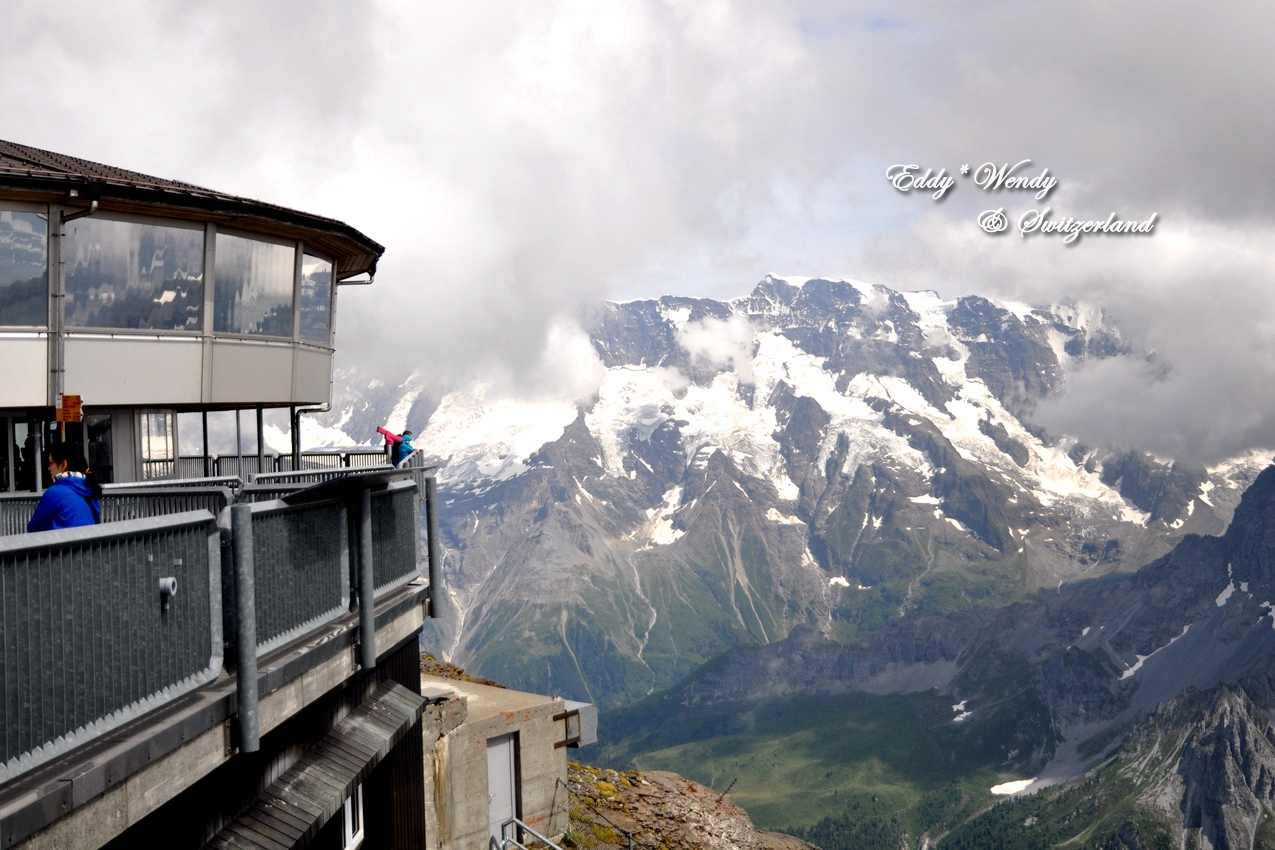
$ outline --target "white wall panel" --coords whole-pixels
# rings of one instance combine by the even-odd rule
[[[191,337],[151,337],[74,335],[65,340],[66,373],[63,392],[82,395],[85,405],[159,405],[194,404],[200,401],[202,374],[202,351],[200,339]]]
[[[296,382],[294,394],[294,402],[308,404],[322,404],[329,401],[331,382],[332,355],[327,352],[298,346],[297,353]]]
[[[212,403],[288,403],[292,396],[293,349],[290,343],[275,344],[234,340],[217,340],[213,342]]]
[[[0,407],[37,407],[47,404],[48,380],[48,341],[45,334],[0,334]]]

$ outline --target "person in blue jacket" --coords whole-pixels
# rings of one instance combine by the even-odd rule
[[[47,468],[54,482],[43,494],[27,527],[28,532],[33,532],[98,524],[101,520],[101,487],[89,470],[79,447],[66,444],[56,444],[49,450]]]
[[[401,441],[397,446],[398,452],[398,456],[394,463],[395,467],[400,464],[416,450],[412,444],[413,436],[411,430],[405,430],[401,436]]]
[[[397,467],[400,463],[413,453],[415,449],[412,443],[413,437],[411,430],[405,430],[401,435],[395,434],[384,427],[378,426],[377,431],[385,436],[387,445],[391,447],[391,464]]]

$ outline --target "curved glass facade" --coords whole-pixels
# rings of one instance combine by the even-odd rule
[[[212,245],[206,245],[208,229],[205,224],[113,218],[108,214],[84,216],[65,223],[60,249],[65,296],[60,326],[75,331],[118,330],[229,334],[296,340],[328,347],[331,341],[335,278],[333,261],[302,250],[298,263],[299,243],[284,243],[219,231]],[[0,201],[0,327],[40,329],[48,327],[50,300],[55,290],[48,280],[50,233],[48,213],[7,207]],[[212,317],[203,315],[210,299]],[[206,280],[214,291],[206,293]]]
[[[292,337],[292,311],[295,270],[295,247],[287,246],[218,232],[216,237],[215,258],[216,263],[214,332],[284,337]]]
[[[49,296],[47,282],[47,214],[0,209],[0,326],[44,327],[47,323]]]
[[[202,329],[204,228],[192,229],[88,217],[67,224],[62,248],[66,287],[65,323],[69,327],[198,331]]]
[[[332,264],[328,261],[305,253],[302,260],[300,302],[300,338],[305,341],[328,345],[330,336],[332,272]]]

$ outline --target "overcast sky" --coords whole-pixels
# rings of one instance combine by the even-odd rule
[[[338,333],[344,362],[424,372],[438,389],[484,374],[503,374],[507,385],[553,388],[573,357],[545,355],[547,340],[570,337],[570,320],[595,298],[743,294],[766,273],[841,276],[952,295],[979,293],[1043,303],[1082,299],[1104,305],[1139,346],[1155,351],[1155,364],[1118,363],[1072,375],[1067,395],[1039,413],[1046,423],[1097,444],[1134,445],[1163,455],[1208,462],[1255,445],[1275,446],[1275,242],[1275,171],[1272,167],[1275,4],[1150,2],[627,2],[7,3],[0,66],[0,137],[341,218],[388,247],[374,288],[342,292]],[[884,176],[895,162],[945,170],[1022,161],[1024,175],[1046,168],[1059,182],[1043,202],[1022,191],[987,195],[959,174],[943,202],[893,189]],[[1054,237],[985,236],[974,223],[980,210],[1004,206],[1011,217],[1048,205],[1057,217],[1159,219],[1153,237],[1085,237],[1070,247]]]

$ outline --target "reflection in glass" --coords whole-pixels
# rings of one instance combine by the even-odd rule
[[[66,282],[66,321],[69,326],[172,330],[200,330],[203,301],[203,231],[90,217],[68,224],[63,248]]]
[[[300,305],[300,335],[301,339],[326,345],[329,341],[330,309],[332,274],[332,263],[307,254],[303,255],[302,266]]]
[[[175,468],[176,449],[175,432],[175,414],[171,411],[143,413],[140,418],[141,430],[142,468],[144,479],[164,478],[173,475]]]
[[[85,415],[84,422],[88,465],[99,482],[103,484],[113,483],[113,448],[111,415],[106,414]]]
[[[30,423],[25,421],[14,421],[13,427],[14,489],[20,491],[34,491],[36,487],[35,472],[39,465],[36,429],[32,428]]]
[[[7,417],[0,417],[0,440],[4,441],[0,445],[0,492],[8,492],[11,488],[9,463],[10,449],[8,444],[10,439],[9,428],[9,421]]]
[[[219,233],[216,237],[215,317],[214,332],[291,337],[295,248]]]
[[[45,326],[47,322],[47,216],[35,213],[0,210],[0,326]]]

